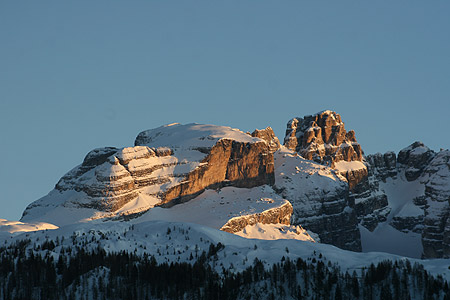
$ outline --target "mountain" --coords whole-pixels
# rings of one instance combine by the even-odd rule
[[[59,226],[95,220],[128,220],[138,218],[149,220],[183,221],[192,222],[231,232],[240,232],[247,226],[259,224],[284,224],[304,227],[318,241],[354,251],[384,251],[412,257],[437,258],[450,256],[447,220],[450,189],[449,182],[448,149],[436,153],[417,141],[396,154],[392,152],[365,156],[353,130],[347,131],[340,114],[327,110],[313,115],[293,118],[288,122],[283,146],[270,127],[249,133],[223,126],[195,124],[171,124],[138,133],[134,147],[117,148],[107,147],[93,150],[87,154],[83,163],[64,175],[48,195],[30,204],[24,212],[21,222],[46,222]]]
[[[62,177],[49,194],[33,202],[26,208],[20,221],[0,220],[0,283],[0,299],[19,298],[95,298],[101,295],[108,299],[147,296],[151,298],[177,298],[180,287],[172,287],[173,281],[166,280],[167,287],[149,287],[146,277],[137,275],[152,270],[169,274],[176,269],[176,276],[192,277],[192,272],[208,274],[202,282],[191,283],[191,289],[183,285],[184,296],[193,299],[221,297],[231,299],[252,298],[271,299],[271,291],[278,290],[282,299],[335,297],[352,299],[388,297],[393,290],[398,299],[442,299],[450,295],[447,259],[450,255],[450,175],[449,150],[433,151],[420,142],[415,142],[397,153],[365,155],[354,131],[347,131],[340,114],[327,110],[313,115],[292,118],[288,123],[282,145],[270,127],[250,133],[224,126],[174,123],[138,133],[133,147],[105,147],[90,151],[81,163]],[[133,292],[115,296],[110,292],[125,283]],[[32,269],[42,269],[46,279],[38,284]],[[225,288],[214,297],[209,294],[212,286]],[[290,276],[286,287],[285,277],[277,275],[281,267]],[[45,288],[50,282],[59,288],[52,294]],[[187,296],[195,286],[200,290],[199,294]],[[32,289],[21,284],[28,281],[35,282]],[[328,274],[327,286],[323,284],[323,274]],[[367,289],[368,284],[375,284],[379,288]],[[129,265],[134,260],[136,269]],[[105,284],[115,282],[115,287]],[[402,289],[397,286],[401,279]]]

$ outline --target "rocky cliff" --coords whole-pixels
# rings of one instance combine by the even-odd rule
[[[422,236],[422,242],[424,250],[423,256],[426,258],[434,258],[439,257],[450,258],[450,220],[449,216],[450,212],[450,150],[440,150],[423,170],[420,179],[425,186],[424,204],[425,214]]]

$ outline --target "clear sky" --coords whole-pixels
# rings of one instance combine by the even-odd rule
[[[61,176],[80,163],[89,150],[104,146],[131,146],[140,131],[173,122],[187,123],[194,122],[231,126],[246,131],[271,126],[282,141],[287,121],[295,116],[305,116],[328,108],[340,113],[348,129],[353,129],[366,154],[391,150],[398,151],[418,139],[434,150],[450,147],[450,1],[311,1],[249,1],[149,1],[0,1],[0,184],[0,218],[17,220],[26,206],[50,191]]]

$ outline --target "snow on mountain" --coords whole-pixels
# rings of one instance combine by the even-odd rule
[[[450,256],[450,249],[449,244],[450,228],[447,224],[450,198],[450,168],[448,163],[450,155],[448,150],[442,150],[436,154],[421,142],[416,142],[398,152],[398,156],[392,153],[370,155],[366,158],[369,164],[369,182],[368,197],[364,199],[357,199],[357,206],[362,220],[361,224],[367,229],[361,228],[363,251],[387,251],[407,256],[429,258]],[[364,211],[364,215],[360,212]]]
[[[316,243],[294,239],[279,239],[275,240],[246,238],[198,224],[161,221],[155,221],[137,222],[133,220],[129,222],[97,221],[69,225],[53,230],[38,231],[34,233],[23,233],[10,237],[0,235],[0,245],[13,244],[20,240],[29,239],[25,247],[36,255],[50,255],[57,261],[63,248],[70,247],[74,252],[78,248],[87,251],[99,248],[104,249],[107,253],[125,251],[139,255],[149,254],[153,255],[158,263],[183,262],[194,263],[203,251],[208,252],[211,246],[220,243],[224,246],[209,263],[220,273],[223,267],[239,272],[252,265],[256,257],[267,267],[279,262],[284,257],[293,260],[300,257],[304,260],[321,260],[325,263],[338,264],[344,272],[360,272],[361,268],[386,260],[396,261],[400,260],[405,261],[404,257],[379,252],[361,253],[343,250],[327,244]],[[448,260],[442,259],[425,260],[409,259],[412,264],[416,262],[422,265],[433,275],[442,275],[445,279],[450,280],[450,274],[448,270]],[[52,240],[55,246],[50,249],[42,246]],[[36,251],[37,246],[43,250]]]
[[[40,222],[30,223],[25,223],[17,221],[9,221],[5,219],[0,219],[0,232],[14,233],[29,232],[43,230],[49,230],[56,229],[59,227],[49,223]]]
[[[315,242],[315,239],[304,229],[300,226],[293,226],[278,224],[264,224],[258,223],[254,225],[248,225],[241,230],[235,233],[237,235],[249,239],[277,240],[282,239],[287,239],[305,241]],[[317,236],[314,233],[313,236]]]
[[[275,191],[269,186],[266,185],[249,189],[243,188],[227,187],[216,190],[206,190],[200,195],[188,202],[176,205],[170,208],[166,208],[156,207],[148,211],[143,215],[135,220],[141,222],[151,220],[163,220],[175,222],[185,222],[196,223],[218,229],[222,228],[230,219],[243,216],[251,216],[269,210],[283,206],[287,201],[275,193]]]
[[[192,151],[201,151],[205,157],[209,151],[219,140],[226,139],[244,143],[250,143],[261,142],[262,140],[256,137],[253,137],[237,129],[224,126],[210,125],[192,123],[184,125],[176,123],[162,126],[157,128],[144,131],[138,134],[135,141],[135,146],[147,146],[157,148],[163,148],[170,149],[175,152],[175,156],[184,159],[191,160],[190,156]]]
[[[423,226],[420,222],[412,227],[407,227],[404,221],[410,218],[414,219],[418,218],[423,220],[424,212],[421,208],[414,204],[414,199],[423,194],[424,190],[424,186],[417,180],[411,182],[407,181],[403,174],[399,174],[396,178],[387,178],[385,182],[380,182],[380,189],[387,196],[388,204],[388,213],[384,222],[379,223],[377,227],[372,232],[361,226],[361,239],[363,252],[378,251],[383,251],[411,257],[420,258],[423,252],[420,233]]]

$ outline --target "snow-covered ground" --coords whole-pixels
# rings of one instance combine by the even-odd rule
[[[201,148],[210,148],[216,144],[221,139],[229,139],[241,142],[246,142],[253,143],[263,141],[260,139],[249,135],[239,130],[230,127],[213,125],[192,123],[183,125],[178,123],[172,123],[174,124],[165,125],[157,128],[144,131],[139,134],[136,139],[136,145],[144,145],[152,147],[168,147],[174,150],[191,150]]]
[[[345,161],[339,161],[335,163],[335,169],[336,169],[341,172],[346,172],[356,170],[365,169],[367,168],[363,162],[357,161],[353,161],[349,162]]]
[[[193,262],[203,251],[208,252],[210,245],[222,243],[225,247],[217,253],[217,259],[210,262],[220,274],[222,266],[237,271],[241,271],[253,264],[255,258],[259,258],[267,267],[278,262],[284,257],[292,259],[301,258],[305,260],[314,258],[333,263],[337,263],[343,271],[358,272],[364,267],[386,260],[405,260],[404,257],[378,252],[360,253],[343,250],[330,245],[290,239],[267,240],[263,239],[249,239],[198,224],[161,221],[150,221],[133,224],[128,222],[109,222],[94,221],[87,223],[82,223],[65,226],[57,229],[23,233],[16,235],[0,235],[0,245],[5,246],[19,240],[30,239],[29,249],[50,240],[57,241],[55,249],[49,250],[40,250],[35,254],[47,255],[47,253],[57,259],[62,247],[81,247],[85,250],[101,248],[108,252],[127,251],[141,255],[145,253],[154,255],[158,263],[175,261]],[[449,261],[445,259],[422,260],[416,259],[409,259],[412,264],[416,262],[423,265],[433,275],[442,275],[445,279],[450,280]]]
[[[279,207],[287,201],[277,195],[270,186],[265,185],[260,187],[250,188],[243,188],[227,187],[216,190],[207,190],[195,198],[185,203],[176,205],[170,208],[164,208],[156,207],[150,210],[134,222],[141,222],[151,220],[161,220],[177,222],[190,222],[208,226],[214,228],[219,229],[224,225],[233,217],[250,215],[260,213],[266,210]]]
[[[34,231],[50,229],[50,230],[59,228],[58,227],[52,224],[43,222],[28,223],[24,223],[19,221],[9,221],[5,219],[0,219],[0,232],[16,233],[25,232],[30,232]]]
[[[235,234],[245,238],[252,239],[275,240],[284,239],[290,239],[295,240],[315,242],[314,238],[309,234],[306,230],[299,226],[286,225],[280,224],[264,224],[258,223],[254,225],[248,225],[241,231],[235,233]]]

